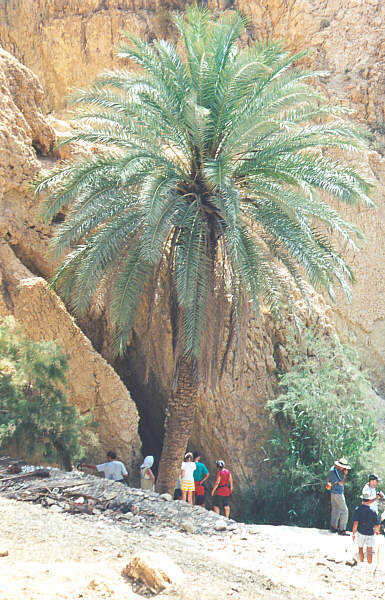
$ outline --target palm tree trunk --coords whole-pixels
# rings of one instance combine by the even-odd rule
[[[176,391],[171,395],[166,412],[165,427],[165,433],[156,486],[158,493],[168,493],[173,494],[180,470],[181,465],[192,430],[197,402],[198,384],[194,381],[193,374],[193,367],[192,362],[186,359],[182,359],[180,363],[177,387]]]

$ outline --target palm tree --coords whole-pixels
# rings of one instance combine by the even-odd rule
[[[123,356],[141,297],[149,297],[149,312],[160,294],[167,294],[173,338],[174,386],[166,413],[165,435],[158,479],[158,491],[172,491],[192,427],[198,388],[201,383],[213,386],[229,355],[235,357],[241,335],[243,315],[250,303],[256,311],[261,300],[277,315],[292,296],[293,285],[306,297],[306,280],[332,294],[336,282],[349,294],[352,272],[327,238],[327,227],[337,232],[353,247],[359,232],[321,198],[333,198],[351,205],[361,201],[369,203],[370,182],[343,161],[343,153],[365,147],[364,136],[346,121],[347,109],[332,107],[307,83],[319,74],[294,67],[303,54],[289,56],[279,44],[242,46],[239,39],[247,24],[240,14],[223,15],[216,21],[207,10],[194,7],[173,19],[180,35],[180,55],[175,45],[165,40],[148,43],[127,34],[129,45],[118,53],[140,67],[139,72],[116,70],[102,74],[90,89],[77,92],[73,101],[81,106],[79,132],[65,142],[85,141],[101,145],[99,154],[64,163],[41,177],[35,186],[38,194],[49,188],[42,212],[48,221],[61,211],[67,212],[65,222],[57,229],[53,245],[57,256],[64,256],[53,283],[76,314],[85,314],[101,289],[107,290],[106,300],[115,328],[115,352]],[[333,148],[333,159],[325,153]]]

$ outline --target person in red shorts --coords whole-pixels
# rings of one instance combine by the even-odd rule
[[[205,507],[205,489],[203,484],[207,480],[209,476],[209,472],[205,464],[200,461],[200,452],[196,451],[193,454],[194,461],[196,465],[196,469],[194,472],[195,491],[193,497],[193,503],[200,506]]]
[[[216,465],[218,469],[214,486],[211,494],[213,497],[213,510],[219,515],[222,508],[226,518],[229,518],[230,512],[230,503],[233,486],[232,476],[229,470],[225,468],[225,464],[223,460],[217,460]]]

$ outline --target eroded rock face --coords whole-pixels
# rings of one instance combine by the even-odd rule
[[[347,260],[354,270],[356,281],[353,290],[352,304],[348,302],[341,292],[337,292],[337,302],[333,305],[334,317],[340,337],[356,347],[364,366],[368,369],[372,380],[384,396],[385,390],[385,305],[383,299],[385,291],[384,275],[385,253],[384,235],[385,231],[384,189],[385,181],[385,38],[383,29],[385,20],[385,3],[381,0],[295,0],[288,2],[273,0],[264,3],[235,0],[233,7],[238,8],[250,17],[250,25],[254,36],[260,39],[283,39],[293,53],[308,48],[312,51],[305,61],[313,67],[327,71],[328,75],[322,78],[322,90],[334,101],[341,101],[354,109],[354,117],[370,127],[375,135],[373,147],[378,150],[358,159],[368,176],[372,178],[377,188],[373,195],[378,210],[366,208],[356,209],[338,206],[341,211],[364,232],[366,240],[358,253],[347,252]],[[220,5],[221,0],[213,0],[212,4]]]
[[[70,357],[67,399],[79,408],[81,414],[92,414],[99,425],[97,432],[98,439],[87,447],[87,453],[90,460],[104,461],[104,452],[113,447],[127,466],[132,482],[136,482],[140,457],[140,442],[138,434],[138,416],[137,411],[128,391],[114,370],[94,349],[90,341],[79,328],[55,293],[51,291],[43,278],[34,276],[17,258],[9,245],[3,242],[0,246],[0,268],[2,293],[0,304],[0,314],[13,314],[27,335],[36,340],[56,340]]]
[[[93,412],[95,418],[100,424],[98,431],[99,440],[87,447],[90,459],[104,459],[104,453],[113,447],[126,462],[132,476],[137,476],[140,446],[138,431],[138,414],[128,391],[116,373],[94,349],[89,340],[77,326],[58,297],[48,289],[45,279],[35,274],[41,274],[47,277],[52,273],[53,263],[49,258],[47,251],[52,232],[52,226],[43,226],[37,218],[35,201],[29,187],[32,178],[42,167],[35,150],[45,155],[51,152],[55,139],[54,131],[45,121],[39,106],[42,95],[40,84],[32,72],[6,52],[1,50],[0,55],[0,234],[0,315],[13,314],[28,335],[37,340],[57,340],[70,358],[69,385],[68,400],[77,406],[82,413]],[[46,161],[55,161],[51,155]]]
[[[158,36],[167,29],[169,22],[168,9],[182,8],[185,4],[184,0],[33,0],[8,0],[0,3],[0,44],[30,68],[38,75],[46,93],[43,106],[46,111],[62,109],[66,104],[70,88],[74,86],[83,87],[92,81],[99,72],[111,66],[121,65],[116,56],[116,47],[122,43],[122,30],[141,36]]]
[[[0,4],[0,41],[39,75],[46,93],[43,104],[46,109],[63,108],[68,90],[73,86],[85,86],[103,69],[119,65],[114,49],[120,43],[120,29],[148,37],[172,34],[165,9],[184,5],[177,0],[162,3],[154,0],[35,0],[33,8],[30,0],[9,0]],[[383,146],[384,108],[383,66],[385,49],[381,27],[384,17],[385,6],[381,0],[331,0],[325,1],[305,0],[256,2],[219,0],[208,0],[211,8],[239,8],[250,16],[250,35],[263,39],[284,38],[293,52],[308,47],[315,49],[306,62],[331,73],[321,84],[325,93],[352,106],[358,119],[368,123],[376,133],[376,143],[380,150]],[[201,450],[213,473],[216,458],[224,458],[235,474],[237,487],[247,485],[248,478],[264,472],[264,443],[268,435],[269,423],[264,405],[275,393],[275,369],[285,364],[285,328],[281,332],[266,316],[258,321],[251,320],[249,325],[246,358],[239,367],[234,381],[230,372],[226,373],[216,396],[201,393],[191,445]],[[367,242],[360,253],[347,255],[357,275],[353,303],[349,305],[340,293],[333,312],[337,326],[343,338],[356,346],[378,387],[385,386],[384,361],[385,356],[384,255],[384,208],[382,187],[385,181],[385,162],[380,153],[372,152],[361,160],[368,174],[377,182],[376,199],[379,209],[344,210],[351,220],[358,224],[366,234]],[[26,191],[20,192],[39,167],[32,145],[33,136],[30,121],[13,99],[15,113],[22,115],[27,126],[21,128],[23,141],[17,151],[22,158],[17,164],[15,183],[4,196],[1,236],[11,244],[16,255],[34,273],[48,277],[53,268],[45,253],[52,230],[36,221],[34,200]],[[149,384],[145,384],[147,348],[145,340],[146,324],[144,310],[136,326],[127,359],[113,364],[125,382],[143,404],[145,421],[154,427],[142,435],[149,452],[161,444],[164,409],[171,386],[170,338],[167,321],[162,315],[162,334],[157,342],[163,351],[160,361],[149,374]],[[108,321],[103,314],[91,314],[88,322],[81,325],[105,358],[110,362]],[[321,329],[331,327],[332,316],[323,299],[315,295],[315,308]],[[14,291],[0,298],[1,311],[14,303]],[[11,128],[12,118],[6,121],[5,132]],[[14,223],[11,230],[5,228],[6,223]],[[19,279],[31,279],[21,273]],[[54,157],[44,159],[53,163]]]
[[[0,48],[0,201],[1,205],[0,216],[0,237],[12,245],[16,253],[23,258],[23,262],[36,273],[48,276],[52,270],[52,263],[47,256],[47,246],[52,230],[37,223],[35,202],[29,186],[32,179],[40,169],[41,165],[37,159],[36,149],[39,153],[46,155],[52,150],[55,140],[54,131],[46,122],[41,111],[40,102],[44,93],[36,76],[7,52]]]
[[[385,18],[385,3],[381,0],[293,0],[289,2],[270,0],[262,2],[243,0],[207,0],[210,9],[238,9],[250,17],[249,35],[262,40],[283,39],[292,52],[309,48],[311,52],[305,62],[330,74],[322,78],[322,90],[334,100],[341,101],[354,108],[356,118],[368,124],[376,136],[374,146],[380,153],[372,153],[363,161],[379,187],[375,197],[379,210],[345,211],[365,232],[367,240],[360,253],[351,257],[357,280],[351,305],[340,295],[335,310],[336,323],[343,339],[354,343],[377,386],[385,391],[385,330],[383,269],[384,259],[384,211],[383,190],[385,179],[384,153],[385,149],[385,41],[383,33]],[[62,109],[65,105],[70,87],[88,85],[101,70],[120,65],[114,50],[121,42],[121,29],[149,38],[174,36],[167,11],[185,6],[183,0],[48,0],[9,0],[0,4],[0,43],[39,75],[45,91],[44,109]],[[24,240],[36,236],[36,232],[27,228],[15,251],[30,268],[46,276],[49,266],[37,243],[29,253]],[[13,236],[21,230],[19,218],[13,229]],[[39,224],[39,236],[46,235]]]
[[[383,25],[385,17],[385,3],[381,0],[294,0],[287,2],[272,0],[263,3],[244,0],[235,0],[233,5],[251,18],[251,26],[255,36],[261,39],[283,39],[293,52],[308,48],[312,50],[307,61],[316,67],[329,72],[325,80],[325,90],[334,96],[348,100],[349,104],[356,108],[358,118],[368,123],[375,129],[383,129],[385,114],[385,75],[384,71],[385,51],[385,41],[383,31]]]
[[[37,74],[45,89],[44,109],[63,109],[70,87],[83,86],[92,81],[101,70],[120,64],[115,51],[122,40],[121,30],[145,37],[172,35],[169,10],[182,9],[187,3],[183,0],[66,0],[9,0],[0,4],[0,44]],[[383,25],[385,18],[385,6],[382,0],[294,0],[287,2],[272,0],[265,2],[242,0],[208,0],[208,6],[213,9],[237,9],[250,17],[250,33],[259,39],[283,39],[292,51],[312,49],[308,62],[330,73],[325,82],[325,89],[356,107],[358,117],[368,122],[374,129],[383,130],[384,113],[385,77],[383,67],[385,56]]]

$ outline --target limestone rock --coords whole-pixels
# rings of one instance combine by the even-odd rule
[[[52,0],[19,0],[0,3],[0,42],[40,76],[45,91],[44,108],[63,108],[68,89],[75,85],[86,85],[101,70],[119,64],[114,54],[122,28],[143,36],[168,35],[165,10],[178,2],[151,0],[69,0],[65,3]],[[321,82],[324,93],[353,107],[359,120],[369,123],[376,135],[376,144],[383,154],[384,91],[383,70],[385,50],[381,28],[384,20],[385,4],[380,0],[327,0],[321,3],[310,0],[251,2],[244,0],[208,0],[208,7],[226,9],[231,6],[250,15],[249,35],[263,39],[284,39],[292,52],[307,47],[315,49],[306,60],[315,67],[328,70],[331,74]],[[200,393],[191,445],[203,451],[213,473],[216,458],[222,457],[236,475],[235,490],[247,484],[248,478],[261,474],[268,465],[264,462],[263,445],[268,435],[269,423],[264,405],[276,392],[275,367],[286,367],[285,328],[279,329],[266,314],[257,320],[251,318],[246,336],[246,356],[232,380],[231,372],[225,373],[216,395]],[[54,266],[47,258],[47,248],[53,229],[38,222],[34,216],[36,208],[33,198],[24,189],[39,166],[32,144],[42,153],[50,149],[52,133],[46,131],[40,112],[35,119],[28,111],[30,105],[38,108],[37,93],[28,95],[37,81],[25,67],[20,67],[15,77],[16,61],[7,55],[13,66],[7,67],[2,81],[7,91],[3,132],[5,153],[0,156],[0,175],[6,188],[0,212],[0,234],[12,246],[15,256],[20,259],[20,279],[25,278],[21,262],[33,273],[48,278]],[[385,162],[380,153],[373,152],[359,159],[367,172],[377,183],[377,210],[344,208],[345,214],[364,231],[367,241],[360,253],[348,252],[348,262],[352,264],[357,280],[350,305],[339,291],[333,313],[320,295],[314,294],[315,315],[312,322],[323,330],[330,328],[334,319],[341,337],[359,350],[363,364],[380,390],[384,389],[385,325],[384,282],[385,246],[382,242],[385,217],[383,195],[385,176]],[[146,370],[145,307],[143,303],[141,316],[135,330],[135,342],[131,345],[127,359],[114,364],[125,383],[133,386],[143,402],[144,442],[151,448],[161,448],[164,411],[171,385],[171,350],[170,329],[164,314],[157,315],[160,324],[158,344],[161,349],[159,364],[150,363],[149,384],[144,383]],[[104,312],[92,313],[89,320],[80,325],[106,359],[113,362],[110,350],[111,331]],[[119,411],[128,395],[126,391],[116,409],[107,412],[101,419],[115,419],[108,431],[119,431]],[[12,312],[13,295],[7,292],[7,277],[3,278],[6,284],[0,297],[0,313]],[[62,136],[68,132],[66,122],[50,117],[50,123]],[[61,157],[75,156],[79,149],[70,147]],[[19,83],[23,72],[32,84]],[[85,410],[95,402],[93,394]],[[19,120],[21,125],[16,131],[13,124]],[[52,55],[53,41],[57,50]],[[36,54],[37,39],[40,51]]]
[[[134,556],[129,563],[122,571],[122,575],[126,577],[130,577],[145,584],[148,589],[154,593],[160,592],[166,589],[170,584],[178,584],[182,581],[183,575],[182,571],[179,566],[174,563],[167,555],[160,553],[143,552]]]
[[[41,167],[37,159],[36,150],[41,154],[47,154],[52,150],[55,139],[54,131],[44,120],[39,104],[43,93],[36,76],[7,52],[0,49],[0,220],[0,238],[4,238],[14,246],[15,250],[33,270],[47,276],[52,273],[52,261],[47,258],[47,251],[50,228],[42,225],[37,226],[35,216],[36,204],[28,186]]]
[[[383,26],[385,15],[385,3],[381,0],[372,0],[365,2],[358,0],[328,0],[321,2],[310,0],[294,0],[289,3],[273,0],[262,3],[245,0],[235,0],[233,7],[239,9],[249,16],[254,35],[261,39],[283,39],[293,52],[309,48],[313,50],[308,57],[308,62],[317,68],[328,71],[325,81],[325,91],[335,97],[346,100],[356,108],[358,118],[369,123],[376,129],[384,122],[385,114],[384,100],[385,96],[385,74],[383,68],[385,53]]]
[[[46,92],[44,106],[46,111],[61,109],[66,105],[70,87],[83,87],[92,81],[101,71],[113,66],[122,66],[116,56],[116,47],[122,43],[121,31],[128,31],[138,36],[157,35],[165,35],[169,22],[167,9],[184,8],[185,0],[111,0],[69,0],[65,2],[54,0],[20,0],[0,3],[0,43],[33,70],[40,79]],[[38,43],[39,52],[35,52]]]
[[[51,152],[55,141],[54,129],[45,122],[40,106],[43,92],[35,75],[4,50],[0,50],[0,169],[0,315],[13,314],[31,337],[38,340],[57,340],[70,357],[69,389],[68,400],[77,406],[83,414],[92,411],[100,426],[98,432],[99,440],[88,446],[89,459],[98,459],[113,446],[127,464],[132,480],[136,481],[139,458],[138,414],[126,388],[113,370],[93,348],[90,342],[80,330],[57,296],[49,290],[44,279],[35,275],[50,276],[55,265],[48,256],[48,244],[54,230],[38,221],[36,213],[37,206],[29,187],[31,180],[41,168],[36,152],[46,154]]]
[[[216,531],[226,531],[227,529],[227,525],[224,519],[218,519],[216,522],[214,527]]]
[[[0,305],[0,314],[13,314],[28,335],[37,340],[56,340],[70,357],[69,374],[68,382],[69,386],[68,400],[79,408],[83,414],[92,411],[96,420],[100,423],[98,433],[100,440],[98,446],[87,448],[90,458],[95,459],[113,446],[127,466],[131,480],[135,480],[139,458],[138,414],[127,390],[115,372],[93,348],[90,342],[77,326],[61,301],[48,287],[44,279],[34,276],[17,258],[9,245],[3,242],[0,246],[0,269],[3,294],[3,301]]]
[[[188,520],[181,522],[182,529],[187,533],[194,534],[196,530],[194,525],[192,521]]]
[[[167,493],[164,493],[160,495],[160,498],[165,501],[172,501],[172,497],[171,495]]]

